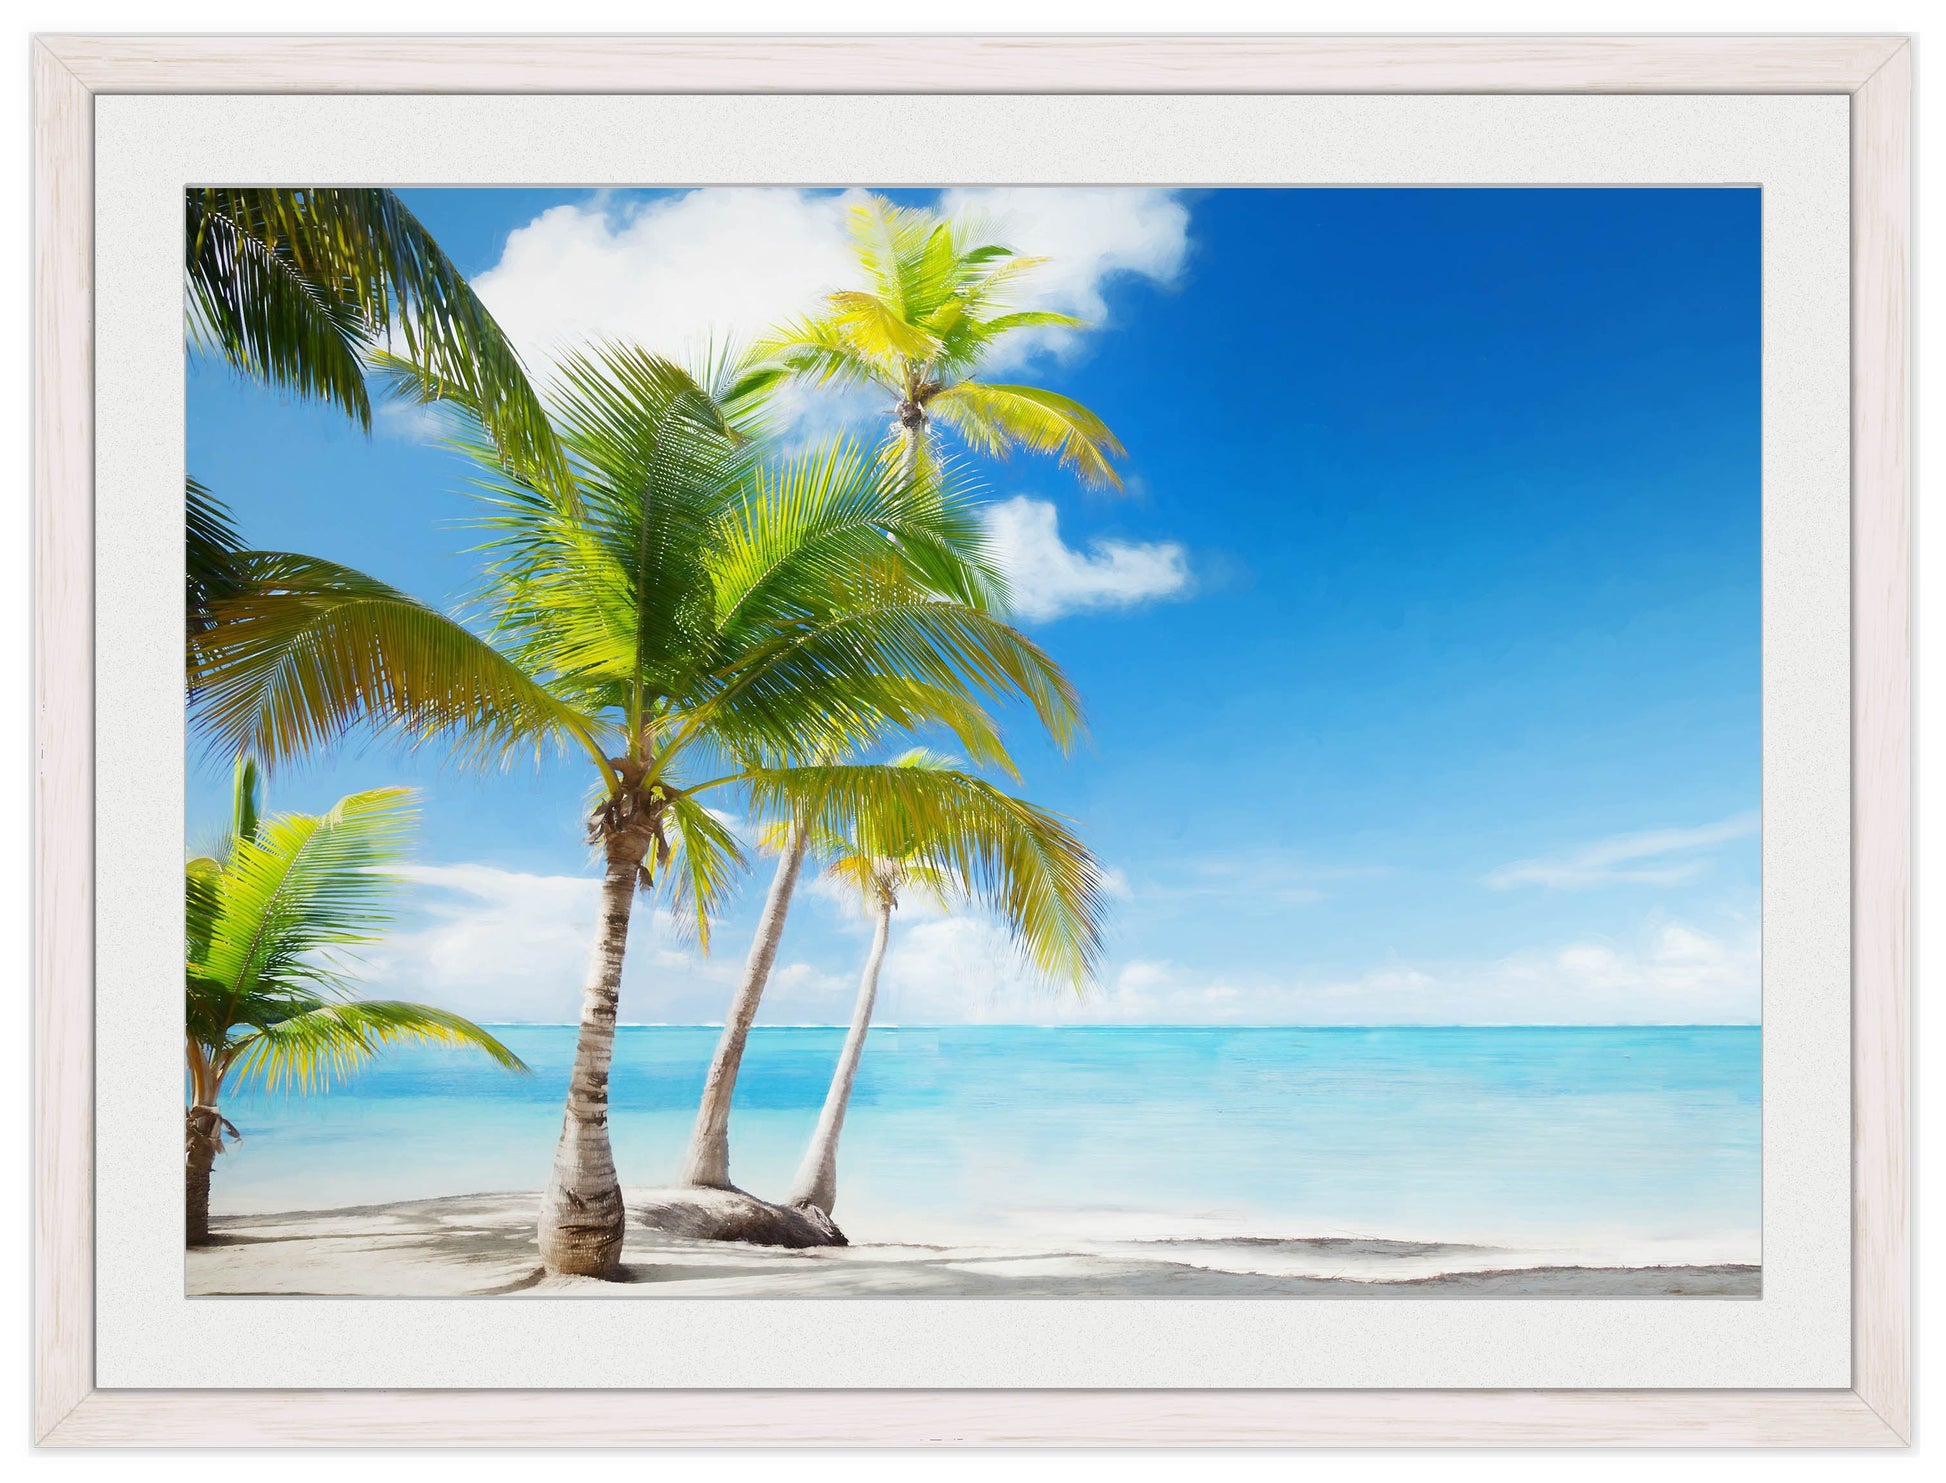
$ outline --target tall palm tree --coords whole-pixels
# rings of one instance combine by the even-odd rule
[[[388,1044],[409,1041],[479,1048],[504,1067],[525,1072],[525,1064],[486,1030],[448,1011],[413,1003],[359,999],[330,950],[373,941],[389,918],[387,901],[397,881],[382,868],[395,860],[411,817],[410,791],[393,787],[350,794],[325,814],[261,816],[256,764],[246,757],[237,766],[231,830],[217,854],[190,860],[186,868],[186,1238],[191,1245],[208,1241],[211,1170],[226,1133],[237,1132],[219,1110],[225,1091],[251,1085],[307,1090],[350,1072]]]
[[[852,208],[848,222],[869,289],[832,294],[826,314],[786,325],[753,352],[754,363],[738,385],[742,395],[758,395],[785,377],[874,388],[894,397],[893,445],[904,476],[939,475],[934,422],[953,428],[973,448],[1001,457],[1016,447],[1054,453],[1086,482],[1120,486],[1112,461],[1125,451],[1098,417],[1077,402],[1041,388],[981,382],[977,369],[1005,335],[1037,326],[1083,327],[1083,321],[1051,311],[1007,311],[1004,301],[1013,280],[1043,260],[1016,256],[1008,247],[976,242],[967,225],[924,210],[897,208],[876,195]],[[688,1185],[729,1188],[729,1112],[742,1057],[777,953],[804,857],[805,837],[797,830],[778,839],[778,864],[706,1078],[680,1180]]]
[[[557,435],[575,474],[569,491],[528,470],[454,387],[437,393],[458,415],[454,442],[478,459],[491,503],[484,600],[497,647],[456,625],[440,642],[467,643],[489,724],[458,732],[458,745],[482,760],[553,741],[581,748],[593,766],[595,786],[587,830],[605,871],[563,1126],[541,1213],[538,1244],[549,1272],[606,1276],[619,1258],[624,1218],[607,1126],[608,1085],[623,959],[634,893],[667,882],[675,911],[707,946],[711,921],[745,861],[739,842],[705,800],[762,778],[770,793],[790,794],[803,757],[845,754],[897,728],[945,723],[972,750],[995,756],[998,738],[979,700],[1023,698],[1063,743],[1079,724],[1073,689],[1045,653],[994,615],[1001,581],[987,564],[977,513],[935,482],[910,480],[851,446],[832,447],[766,468],[709,391],[676,365],[615,345],[566,361],[554,393]],[[368,723],[414,716],[417,676],[388,670],[381,647],[324,641],[374,619],[348,583],[325,602],[231,603],[197,687],[199,712],[220,743],[277,752]],[[432,734],[448,716],[442,691],[424,702],[419,735]],[[343,647],[370,655],[351,684],[341,684]]]
[[[788,1201],[830,1215],[836,1206],[838,1144],[874,1009],[893,913],[904,899],[920,896],[944,909],[971,902],[1000,914],[1029,965],[1042,977],[1079,987],[1093,976],[1100,952],[1103,903],[1099,866],[1066,820],[962,771],[947,759],[923,748],[907,751],[888,765],[849,765],[806,770],[788,790],[757,784],[752,797],[758,808],[788,807],[792,823],[828,861],[825,873],[853,888],[875,923],[850,1026],[825,1100]]]
[[[239,370],[281,389],[334,404],[367,430],[373,418],[366,377],[373,352],[397,348],[428,384],[460,387],[503,443],[552,480],[566,480],[566,463],[518,353],[438,243],[392,190],[367,188],[192,188],[186,192],[185,255],[188,332],[191,347],[219,355]]]
[[[980,241],[967,225],[924,209],[896,207],[876,195],[850,209],[848,224],[867,287],[831,294],[825,313],[784,325],[758,351],[772,361],[775,375],[877,389],[894,398],[892,434],[909,474],[928,463],[936,423],[951,429],[974,449],[1001,458],[1017,448],[1053,454],[1088,484],[1120,487],[1121,479],[1112,462],[1126,451],[1098,416],[1080,403],[1045,388],[980,380],[979,369],[1006,335],[1036,327],[1083,327],[1082,320],[1053,311],[1009,309],[1007,299],[1015,279],[1044,260],[1018,256],[1006,246]]]

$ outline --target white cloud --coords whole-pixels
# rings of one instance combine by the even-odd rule
[[[596,917],[599,881],[594,877],[526,874],[478,864],[397,866],[396,871],[420,890],[414,899],[426,916],[422,926],[394,933],[364,955],[364,978],[372,991],[431,1002],[486,1022],[570,1023],[578,1020],[588,954]],[[738,952],[705,959],[683,940],[668,916],[637,900],[620,1006],[623,1022],[719,1022],[742,958]]]
[[[1327,888],[1348,881],[1379,879],[1392,873],[1388,866],[1332,866],[1315,864],[1285,850],[1266,849],[1180,859],[1140,884],[1140,896],[1151,904],[1211,899],[1229,904],[1262,903],[1281,907],[1313,905],[1330,898]]]
[[[1393,1024],[1610,1024],[1755,1023],[1760,1009],[1758,938],[1754,928],[1719,937],[1679,923],[1651,924],[1631,943],[1585,939],[1483,962],[1389,964],[1348,976],[1217,975],[1169,961],[1136,959],[1113,968],[1099,986],[1082,996],[1042,986],[1024,971],[1000,927],[976,917],[953,917],[920,925],[897,934],[885,969],[884,1018],[906,1022],[1388,1025]]]
[[[606,196],[550,209],[510,234],[498,264],[473,280],[476,291],[519,348],[543,373],[560,352],[602,337],[637,343],[661,353],[681,355],[710,341],[750,340],[782,319],[813,309],[823,296],[848,283],[857,273],[843,225],[846,197],[795,189],[718,188],[623,205]]]
[[[1016,614],[1029,621],[1044,621],[1079,611],[1127,608],[1142,602],[1185,596],[1193,584],[1185,548],[1174,542],[1146,543],[1096,540],[1084,551],[1068,546],[1060,535],[1057,510],[1052,503],[1017,496],[992,507],[987,513],[989,535],[996,558],[1010,577]]]
[[[1003,927],[981,915],[900,910],[881,984],[880,1019],[888,1023],[1463,1024],[1746,1023],[1757,1020],[1760,1005],[1758,933],[1751,924],[1718,935],[1679,921],[1651,921],[1631,940],[1586,938],[1484,961],[1390,963],[1352,974],[1229,974],[1165,960],[1137,959],[1110,965],[1099,985],[1082,995],[1043,983],[1027,970]],[[577,1018],[598,889],[593,877],[523,874],[481,864],[406,866],[429,919],[366,953],[363,975],[368,992],[430,1001],[487,1022],[571,1023]],[[677,936],[661,913],[637,910],[624,979],[620,1016],[625,1023],[718,1023],[742,967],[744,942],[729,932],[707,960]],[[843,1024],[849,1016],[865,946],[861,932],[828,940],[812,963],[789,957],[774,970],[761,1018],[766,1023]]]
[[[449,432],[437,408],[414,402],[395,399],[378,403],[374,409],[374,429],[381,436],[407,442],[430,444],[437,442]]]
[[[509,235],[499,262],[472,281],[477,293],[541,375],[561,351],[597,338],[618,338],[678,356],[709,341],[748,340],[786,318],[815,309],[826,295],[859,277],[843,218],[859,194],[772,188],[709,188],[635,203],[604,195],[550,209]],[[1120,274],[1171,282],[1186,256],[1188,212],[1166,189],[949,190],[942,200],[948,212],[984,212],[1022,251],[1051,259],[1020,280],[1019,306],[1057,308],[1100,323],[1105,314],[1102,284]],[[1072,348],[1073,333],[1034,331],[1014,336],[1008,359],[1015,364],[1037,350]]]
[[[985,219],[992,238],[1045,261],[1019,278],[1018,307],[1054,310],[1079,317],[1100,328],[1109,318],[1102,288],[1113,278],[1126,274],[1164,285],[1175,283],[1188,256],[1188,211],[1172,190],[1135,188],[1013,187],[950,190],[943,194],[940,207],[950,215]],[[1020,364],[1039,352],[1070,353],[1080,341],[1075,331],[1037,330],[1014,335],[1002,342],[994,369]]]
[[[1555,857],[1517,861],[1492,871],[1484,879],[1495,890],[1530,885],[1556,889],[1575,889],[1618,883],[1669,885],[1694,879],[1707,868],[1712,848],[1757,834],[1761,816],[1751,811],[1696,828],[1652,830],[1620,835],[1589,844]]]

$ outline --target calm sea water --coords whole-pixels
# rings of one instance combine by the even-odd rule
[[[839,1221],[859,1240],[916,1239],[952,1232],[1090,1227],[1105,1234],[1185,1235],[1218,1228],[1280,1237],[1349,1234],[1540,1242],[1606,1238],[1682,1243],[1734,1236],[1752,1260],[1759,1219],[1760,1031],[1751,1028],[1275,1029],[892,1027],[873,1031],[850,1110],[840,1162]],[[226,1109],[245,1136],[217,1165],[213,1206],[229,1214],[539,1187],[548,1167],[575,1037],[572,1027],[508,1027],[498,1032],[535,1070],[531,1077],[508,1076],[474,1053],[416,1050],[390,1053],[352,1082],[322,1096],[237,1098]],[[837,1028],[760,1028],[751,1035],[732,1128],[732,1176],[753,1193],[782,1196],[815,1119],[843,1034]],[[624,1185],[644,1187],[673,1179],[717,1030],[631,1026],[618,1031],[611,1124]]]

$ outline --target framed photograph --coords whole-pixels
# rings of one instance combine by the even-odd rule
[[[895,39],[42,37],[36,44],[38,708],[36,1440],[41,1444],[1904,1444],[1908,1431],[1908,43],[1902,38]]]

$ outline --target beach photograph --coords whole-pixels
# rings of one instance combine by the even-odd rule
[[[1758,1298],[1762,1292],[1760,191],[1752,188],[878,187],[191,187],[185,216],[185,1291],[191,1298]]]

